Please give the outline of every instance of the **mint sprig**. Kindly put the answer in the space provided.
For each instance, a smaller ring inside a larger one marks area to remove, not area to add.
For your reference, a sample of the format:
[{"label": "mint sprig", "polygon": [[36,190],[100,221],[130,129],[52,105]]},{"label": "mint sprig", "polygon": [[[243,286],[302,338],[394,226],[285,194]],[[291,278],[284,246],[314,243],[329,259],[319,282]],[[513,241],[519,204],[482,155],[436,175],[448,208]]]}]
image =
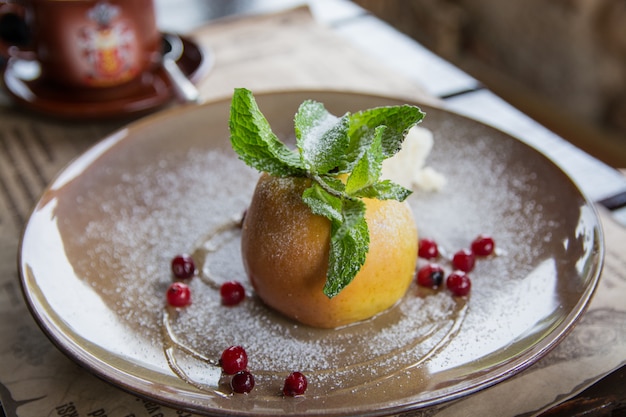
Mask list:
[{"label": "mint sprig", "polygon": [[229,124],[231,144],[240,159],[253,168],[278,177],[306,177],[312,180],[312,185],[304,191],[302,197],[313,213],[328,218],[331,224],[330,250],[328,270],[324,293],[330,298],[334,297],[351,282],[364,263],[369,247],[369,232],[365,217],[365,204],[361,198],[393,199],[404,201],[412,191],[388,180],[380,180],[383,160],[392,156],[399,151],[407,131],[423,119],[424,114],[418,107],[408,105],[380,107],[338,117],[333,115],[319,102],[308,100],[301,104],[294,118],[296,141],[296,149],[291,149],[281,142],[272,131],[269,123],[261,112],[252,93],[248,89],[236,88],[232,99]]}]

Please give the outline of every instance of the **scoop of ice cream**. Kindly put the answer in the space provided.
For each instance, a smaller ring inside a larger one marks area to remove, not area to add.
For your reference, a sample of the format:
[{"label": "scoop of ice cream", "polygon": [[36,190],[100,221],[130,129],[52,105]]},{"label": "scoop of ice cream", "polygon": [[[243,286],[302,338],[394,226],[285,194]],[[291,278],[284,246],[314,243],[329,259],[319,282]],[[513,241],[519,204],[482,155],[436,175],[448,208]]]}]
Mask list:
[{"label": "scoop of ice cream", "polygon": [[437,191],[444,187],[446,183],[446,178],[440,173],[430,167],[426,166],[426,160],[432,149],[434,141],[433,134],[430,130],[420,126],[414,126],[409,131],[406,136],[401,149],[397,154],[383,162],[382,176],[399,184],[407,188],[416,190],[419,189],[427,191]]}]

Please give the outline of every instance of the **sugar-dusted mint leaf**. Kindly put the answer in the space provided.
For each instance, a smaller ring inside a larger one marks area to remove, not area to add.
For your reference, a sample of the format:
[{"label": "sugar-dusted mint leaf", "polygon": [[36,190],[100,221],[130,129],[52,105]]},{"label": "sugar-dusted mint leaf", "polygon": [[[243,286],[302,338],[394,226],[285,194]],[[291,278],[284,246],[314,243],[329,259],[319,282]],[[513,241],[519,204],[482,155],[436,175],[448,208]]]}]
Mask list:
[{"label": "sugar-dusted mint leaf", "polygon": [[349,119],[348,115],[339,118],[329,113],[322,103],[308,100],[301,104],[294,119],[295,125],[296,141],[303,164],[314,173],[325,174],[340,165],[349,142],[348,132],[349,128]]},{"label": "sugar-dusted mint leaf", "polygon": [[331,223],[331,233],[329,257],[329,263],[326,282],[323,291],[330,299],[340,293],[354,278],[364,263],[369,249],[369,233],[365,217],[365,205],[362,200],[355,198],[342,198],[332,194],[317,182],[303,192],[303,200],[311,209],[314,214],[321,215],[328,218]]},{"label": "sugar-dusted mint leaf", "polygon": [[[349,199],[341,199],[341,223],[337,225],[340,227],[335,231],[331,239],[334,238],[340,240],[351,234],[354,228],[364,224],[366,211],[365,204],[361,199],[355,198]],[[369,243],[368,234],[366,234],[363,241],[367,246]],[[365,229],[367,230],[367,225],[365,225]]]},{"label": "sugar-dusted mint leaf", "polygon": [[402,201],[412,192],[388,180],[380,180],[382,161],[396,153],[400,148],[406,134],[410,128],[421,121],[424,115],[419,108],[410,105],[381,107],[337,117],[329,113],[322,104],[309,100],[301,104],[294,118],[297,152],[291,150],[277,138],[259,108],[251,92],[245,89],[235,89],[233,97],[229,124],[232,147],[243,161],[250,166],[275,176],[296,176],[309,178],[312,185],[303,192],[302,198],[314,214],[328,218],[331,224],[329,262],[324,293],[331,298],[335,296],[352,281],[364,263],[369,249],[369,232],[365,217],[366,206],[362,198],[391,199]]},{"label": "sugar-dusted mint leaf", "polygon": [[346,187],[346,193],[353,195],[362,189],[369,187],[377,183],[381,173],[384,156],[382,152],[382,136],[387,128],[384,126],[378,126],[375,130],[373,139],[361,157],[356,163],[352,171],[347,180]]},{"label": "sugar-dusted mint leaf", "polygon": [[346,152],[346,156],[347,165],[340,168],[349,172],[373,139],[376,127],[383,125],[387,127],[381,139],[383,154],[386,159],[396,154],[400,149],[403,141],[409,129],[420,122],[425,115],[418,107],[407,105],[400,106],[384,106],[358,112],[351,115],[349,136],[350,138],[350,144]]},{"label": "sugar-dusted mint leaf", "polygon": [[318,183],[313,183],[310,187],[305,190],[302,197],[305,204],[307,204],[314,214],[323,216],[334,222],[341,222],[342,218],[342,207],[341,198],[328,192]]},{"label": "sugar-dusted mint leaf", "polygon": [[365,262],[369,246],[369,232],[365,217],[365,205],[361,199],[343,199],[342,204],[342,223],[331,222],[331,236],[328,273],[324,289],[324,294],[331,298],[339,294],[355,277]]},{"label": "sugar-dusted mint leaf", "polygon": [[272,131],[269,123],[261,112],[251,92],[245,89],[235,89],[231,104],[229,124],[231,143],[233,148],[242,160],[248,165],[260,171],[276,176],[305,176],[305,170],[299,156],[280,141]]},{"label": "sugar-dusted mint leaf", "polygon": [[413,192],[389,180],[384,180],[368,187],[362,188],[354,195],[355,197],[368,198],[383,200],[388,200],[393,199],[402,202]]}]

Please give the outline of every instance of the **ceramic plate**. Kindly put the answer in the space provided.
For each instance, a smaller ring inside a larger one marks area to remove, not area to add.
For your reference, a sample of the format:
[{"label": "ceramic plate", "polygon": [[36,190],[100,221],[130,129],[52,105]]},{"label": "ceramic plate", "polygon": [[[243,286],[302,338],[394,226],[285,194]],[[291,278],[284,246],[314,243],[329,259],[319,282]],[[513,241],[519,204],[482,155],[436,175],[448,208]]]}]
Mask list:
[{"label": "ceramic plate", "polygon": [[[76,362],[119,387],[166,404],[200,413],[227,415],[381,415],[425,407],[455,399],[504,380],[530,365],[556,345],[581,316],[598,282],[603,253],[601,229],[594,208],[561,170],[536,150],[499,131],[444,110],[421,105],[427,114],[422,126],[434,132],[435,144],[427,164],[447,177],[447,185],[438,192],[417,191],[409,198],[421,236],[436,238],[446,255],[467,246],[480,232],[494,235],[499,254],[479,261],[472,274],[472,294],[466,299],[454,299],[447,290],[426,291],[413,285],[400,303],[372,320],[337,330],[319,330],[296,324],[270,311],[252,294],[242,266],[236,222],[248,205],[258,175],[238,160],[230,148],[227,126],[230,100],[163,112],[137,122],[105,139],[65,168],[45,191],[25,229],[21,247],[20,266],[25,296],[34,316],[54,343]],[[347,93],[304,91],[258,95],[259,105],[280,137],[293,137],[293,116],[299,104],[308,97],[323,102],[334,115],[382,105],[400,104],[395,99]],[[191,281],[193,305],[180,310],[165,309],[164,294],[172,279],[169,266],[172,256],[183,252],[192,253],[203,275]],[[234,395],[216,364],[223,349],[233,344],[244,345],[250,358],[249,367],[256,378],[256,388],[248,395]],[[221,307],[217,284],[232,279],[244,281],[250,296],[239,307]],[[285,376],[294,369],[306,373],[310,385],[304,397],[283,398],[280,393]]]}]

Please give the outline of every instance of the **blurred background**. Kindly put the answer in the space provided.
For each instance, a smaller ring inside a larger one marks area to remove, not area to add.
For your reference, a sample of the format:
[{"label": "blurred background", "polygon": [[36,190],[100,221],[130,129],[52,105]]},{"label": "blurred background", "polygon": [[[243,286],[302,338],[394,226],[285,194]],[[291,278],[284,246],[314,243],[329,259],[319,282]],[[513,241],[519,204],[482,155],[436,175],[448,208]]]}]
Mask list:
[{"label": "blurred background", "polygon": [[[466,72],[512,105],[577,146],[613,167],[623,167],[626,156],[626,0],[621,0],[358,0],[331,3],[355,3]],[[313,8],[328,8],[329,1],[277,0],[155,0],[159,26],[165,31],[187,33],[212,20],[235,15],[271,12],[308,3]]]},{"label": "blurred background", "polygon": [[[626,153],[626,0],[474,0],[352,0],[356,3],[467,72],[507,101],[576,145],[615,167]],[[251,13],[272,11],[304,3],[296,0],[241,0],[219,1],[191,0],[156,0],[162,28],[183,33],[209,20],[242,12]]]},{"label": "blurred background", "polygon": [[580,147],[614,165],[618,160],[614,155],[626,153],[626,0],[430,0],[354,0],[360,5],[467,72],[516,107]]}]

